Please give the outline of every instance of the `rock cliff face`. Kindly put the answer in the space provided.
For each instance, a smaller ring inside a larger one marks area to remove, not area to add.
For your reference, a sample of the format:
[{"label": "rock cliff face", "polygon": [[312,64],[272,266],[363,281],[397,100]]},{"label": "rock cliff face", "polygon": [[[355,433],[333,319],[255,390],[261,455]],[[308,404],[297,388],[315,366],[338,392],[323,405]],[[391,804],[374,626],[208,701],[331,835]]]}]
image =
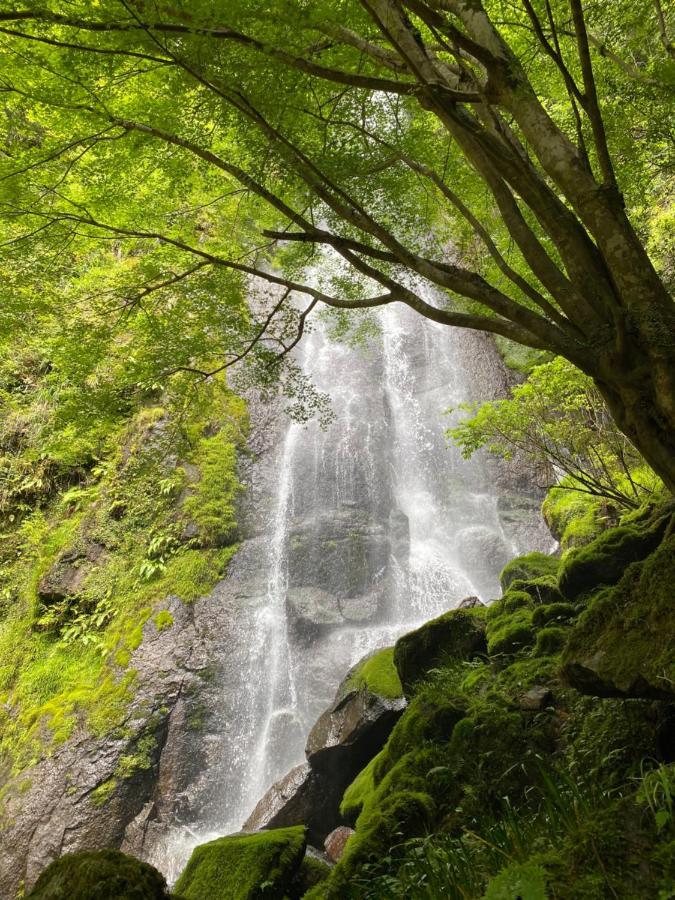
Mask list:
[{"label": "rock cliff face", "polygon": [[445,447],[443,410],[460,402],[503,395],[510,380],[491,341],[483,335],[455,332],[395,315],[365,350],[331,345],[318,327],[305,344],[303,365],[318,387],[331,395],[336,419],[327,429],[290,425],[278,409],[252,400],[251,456],[241,461],[245,491],[239,517],[244,538],[225,578],[211,594],[188,605],[174,599],[167,605],[174,624],[160,631],[150,619],[129,664],[137,673],[137,690],[122,729],[111,735],[77,734],[18,778],[9,780],[4,791],[0,894],[12,898],[22,883],[30,885],[47,862],[68,850],[117,846],[157,865],[171,879],[177,875],[194,845],[216,835],[236,831],[270,785],[302,761],[306,737],[348,668],[372,648],[392,643],[398,635],[472,594],[498,595],[498,570],[519,550],[551,547],[538,514],[540,499],[517,466],[507,469],[484,462],[465,463]]}]

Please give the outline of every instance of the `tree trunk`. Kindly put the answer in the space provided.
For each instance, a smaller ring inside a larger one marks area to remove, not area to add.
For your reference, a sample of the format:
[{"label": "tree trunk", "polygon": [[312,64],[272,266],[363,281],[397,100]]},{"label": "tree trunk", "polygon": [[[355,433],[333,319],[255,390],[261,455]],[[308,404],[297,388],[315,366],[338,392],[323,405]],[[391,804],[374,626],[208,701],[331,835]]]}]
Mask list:
[{"label": "tree trunk", "polygon": [[[647,462],[663,480],[669,490],[675,494],[675,351],[672,346],[672,335],[664,335],[664,342],[655,350],[653,344],[646,344],[634,336],[625,340],[620,359],[598,353],[597,364],[589,366],[589,371],[606,402],[618,427],[627,436]],[[667,342],[671,345],[669,354],[663,344]]]}]

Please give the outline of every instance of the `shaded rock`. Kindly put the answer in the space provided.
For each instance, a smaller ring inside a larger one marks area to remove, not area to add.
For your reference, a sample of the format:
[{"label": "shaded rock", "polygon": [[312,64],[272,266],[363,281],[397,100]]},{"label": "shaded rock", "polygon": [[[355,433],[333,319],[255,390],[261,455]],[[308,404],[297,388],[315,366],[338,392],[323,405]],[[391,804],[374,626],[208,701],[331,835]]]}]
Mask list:
[{"label": "shaded rock", "polygon": [[351,765],[358,759],[355,774],[379,751],[405,706],[404,698],[388,699],[364,690],[351,690],[324,713],[313,727],[307,740],[306,755],[313,771],[327,770],[340,765],[339,759],[348,757]]},{"label": "shaded rock", "polygon": [[339,826],[330,833],[325,839],[324,846],[326,854],[331,861],[338,862],[342,856],[348,840],[355,833],[353,829],[347,826]]},{"label": "shaded rock", "polygon": [[485,626],[480,616],[475,612],[466,609],[451,611],[427,623],[415,631],[401,637],[395,645],[394,659],[405,693],[409,692],[414,684],[425,676],[428,671],[436,667],[448,657],[468,660],[486,652]]},{"label": "shaded rock", "polygon": [[311,780],[312,772],[308,763],[302,763],[293,769],[268,789],[244,824],[243,831],[252,832],[265,828],[305,823],[312,813],[310,804],[312,797]]},{"label": "shaded rock", "polygon": [[[464,529],[457,535],[457,549],[461,559],[474,576],[487,568],[491,572],[502,569],[513,555],[513,551],[500,532],[482,525],[474,525]],[[479,584],[479,590],[483,590],[483,586]]]},{"label": "shaded rock", "polygon": [[175,893],[186,900],[253,900],[262,895],[264,886],[264,896],[278,900],[283,900],[300,867],[306,850],[306,832],[302,826],[247,834],[236,834],[221,838],[199,846],[194,850],[186,867],[175,886]]},{"label": "shaded rock", "polygon": [[165,878],[155,868],[132,857],[115,850],[99,850],[64,855],[50,864],[42,873],[27,897],[33,900],[170,900]]},{"label": "shaded rock", "polygon": [[289,900],[300,900],[314,887],[327,879],[333,867],[324,854],[308,845],[305,856],[297,873],[288,889]]},{"label": "shaded rock", "polygon": [[465,598],[457,605],[457,610],[478,608],[486,606],[481,599],[476,596],[470,596]]},{"label": "shaded rock", "polygon": [[61,554],[48,571],[39,581],[37,591],[40,601],[46,605],[58,602],[67,598],[76,596],[80,591],[86,577],[90,572],[93,565],[100,561],[106,549],[98,543],[88,543],[83,547],[73,548]]},{"label": "shaded rock", "polygon": [[518,699],[518,704],[519,708],[526,711],[540,711],[550,704],[553,698],[552,692],[549,687],[535,685]]}]

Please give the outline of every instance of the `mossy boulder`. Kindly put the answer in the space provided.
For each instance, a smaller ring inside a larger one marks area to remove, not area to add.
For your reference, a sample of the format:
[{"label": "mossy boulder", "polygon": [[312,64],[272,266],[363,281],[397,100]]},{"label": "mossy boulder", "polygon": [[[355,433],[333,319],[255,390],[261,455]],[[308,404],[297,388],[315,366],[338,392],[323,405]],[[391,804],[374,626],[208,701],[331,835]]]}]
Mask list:
[{"label": "mossy boulder", "polygon": [[403,696],[403,690],[399,675],[394,663],[394,647],[389,647],[382,650],[377,651],[362,660],[351,670],[341,686],[340,690],[346,693],[350,690],[367,690],[371,693],[389,699],[395,699]]},{"label": "mossy boulder", "polygon": [[418,629],[401,637],[395,645],[393,659],[406,695],[410,694],[415,684],[424,679],[430,671],[449,659],[469,660],[486,652],[484,617],[485,612],[482,608],[453,610],[427,623]]},{"label": "mossy boulder", "polygon": [[252,900],[263,897],[280,900],[285,897],[299,870],[306,850],[306,828],[300,826],[248,834],[237,834],[221,838],[199,846],[194,850],[186,867],[175,886],[175,893],[183,900]]},{"label": "mossy boulder", "polygon": [[641,523],[623,525],[606,531],[591,543],[584,547],[570,552],[565,560],[560,573],[559,586],[562,593],[567,599],[575,599],[597,590],[602,585],[610,586],[616,584],[630,564],[644,559],[656,549],[662,540],[671,517],[663,514],[647,526]]},{"label": "mossy boulder", "polygon": [[43,871],[35,885],[27,896],[31,900],[170,900],[164,876],[150,865],[116,850],[97,850],[65,855],[54,861]]},{"label": "mossy boulder", "polygon": [[605,696],[621,696],[670,698],[675,695],[675,559],[675,535],[668,537],[646,560],[630,565],[616,586],[606,588],[595,594],[571,633],[562,658],[563,673],[570,684],[583,693]]},{"label": "mossy boulder", "polygon": [[287,895],[290,900],[299,900],[304,897],[306,893],[325,881],[329,877],[331,870],[331,865],[317,855],[312,855],[315,851],[309,848],[288,890]]},{"label": "mossy boulder", "polygon": [[533,624],[537,628],[541,628],[548,625],[557,625],[568,622],[576,617],[578,613],[577,608],[572,604],[565,602],[556,602],[537,607],[533,610],[532,617]]},{"label": "mossy boulder", "polygon": [[539,552],[532,553],[513,559],[505,566],[500,575],[500,583],[505,593],[515,581],[530,581],[548,576],[557,577],[560,562],[558,558]]},{"label": "mossy boulder", "polygon": [[515,592],[526,593],[535,603],[546,604],[562,601],[564,598],[559,588],[557,576],[553,575],[545,575],[540,577],[527,580],[523,579],[517,579],[510,583],[507,594],[511,594]]},{"label": "mossy boulder", "polygon": [[533,613],[530,607],[523,605],[514,610],[509,608],[509,594],[504,599],[490,609],[487,626],[487,649],[490,657],[512,654],[532,645],[535,640],[535,631],[532,620]]}]

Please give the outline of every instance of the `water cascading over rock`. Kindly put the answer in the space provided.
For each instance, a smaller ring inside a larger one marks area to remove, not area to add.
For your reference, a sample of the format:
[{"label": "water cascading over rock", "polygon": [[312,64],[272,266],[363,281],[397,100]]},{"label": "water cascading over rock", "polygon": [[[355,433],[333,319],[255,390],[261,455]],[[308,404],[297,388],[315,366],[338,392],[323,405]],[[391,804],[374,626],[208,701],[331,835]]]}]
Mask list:
[{"label": "water cascading over rock", "polygon": [[[220,589],[228,621],[222,648],[215,648],[214,676],[206,691],[210,713],[200,733],[191,737],[192,766],[183,766],[181,790],[159,816],[153,811],[140,843],[127,845],[175,878],[196,842],[237,830],[268,787],[303,759],[307,735],[347,670],[370,650],[393,643],[398,636],[473,594],[488,599],[499,595],[498,573],[508,560],[523,550],[550,549],[551,540],[538,515],[539,497],[522,492],[515,476],[477,456],[469,462],[448,446],[443,432],[453,420],[443,412],[464,402],[504,395],[509,378],[490,338],[437,325],[404,309],[389,308],[379,314],[379,333],[364,346],[353,347],[329,341],[321,321],[315,321],[300,350],[303,367],[318,389],[330,395],[335,418],[328,427],[290,423],[281,416],[266,435],[269,446],[247,474],[249,488],[245,513],[247,536]],[[177,746],[164,748],[169,758],[188,752],[178,735]]]}]

